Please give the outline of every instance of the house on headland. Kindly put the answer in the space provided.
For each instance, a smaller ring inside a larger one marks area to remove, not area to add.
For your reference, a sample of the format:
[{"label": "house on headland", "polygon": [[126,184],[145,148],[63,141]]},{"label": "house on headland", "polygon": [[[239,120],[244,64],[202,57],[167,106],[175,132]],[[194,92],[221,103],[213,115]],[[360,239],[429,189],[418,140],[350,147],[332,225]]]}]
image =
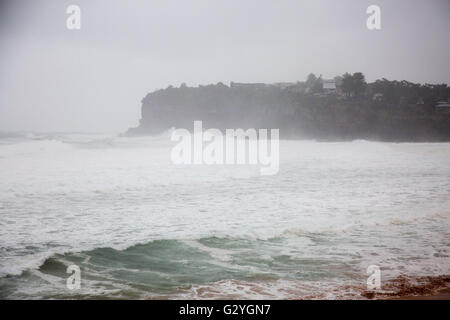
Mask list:
[{"label": "house on headland", "polygon": [[253,89],[261,89],[266,87],[267,85],[263,83],[246,83],[230,82],[230,88],[234,88]]},{"label": "house on headland", "polygon": [[375,93],[372,98],[373,101],[382,102],[384,98],[384,94],[382,93],[378,93],[380,92],[376,93]]},{"label": "house on headland", "polygon": [[328,94],[332,93],[336,93],[336,83],[334,79],[322,79],[323,89],[324,93]]},{"label": "house on headland", "polygon": [[450,100],[446,100],[448,101],[439,101],[435,106],[435,110],[438,112],[446,112],[444,113],[450,112]]},{"label": "house on headland", "polygon": [[290,82],[280,82],[268,84],[262,83],[246,83],[230,82],[230,88],[234,88],[253,89],[274,88],[277,88],[281,90],[296,86],[296,83]]}]

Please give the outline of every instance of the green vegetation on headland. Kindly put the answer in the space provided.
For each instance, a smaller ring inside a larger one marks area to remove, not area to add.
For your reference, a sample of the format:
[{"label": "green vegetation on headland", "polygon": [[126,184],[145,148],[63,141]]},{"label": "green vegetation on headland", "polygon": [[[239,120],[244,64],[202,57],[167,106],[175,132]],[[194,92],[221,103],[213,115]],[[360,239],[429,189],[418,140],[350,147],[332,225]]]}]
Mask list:
[{"label": "green vegetation on headland", "polygon": [[190,88],[183,83],[178,89],[171,86],[148,94],[142,101],[142,116],[139,127],[129,129],[128,134],[157,134],[173,127],[191,129],[194,120],[202,120],[204,128],[216,128],[220,129],[233,128],[279,128],[281,138],[317,139],[322,140],[345,140],[362,139],[388,141],[450,141],[450,88],[445,84],[418,84],[405,81],[391,81],[383,79],[367,84],[362,73],[347,74],[331,79],[323,79],[310,73],[305,82],[265,84],[261,83],[237,83],[231,82],[230,87],[221,83]]}]

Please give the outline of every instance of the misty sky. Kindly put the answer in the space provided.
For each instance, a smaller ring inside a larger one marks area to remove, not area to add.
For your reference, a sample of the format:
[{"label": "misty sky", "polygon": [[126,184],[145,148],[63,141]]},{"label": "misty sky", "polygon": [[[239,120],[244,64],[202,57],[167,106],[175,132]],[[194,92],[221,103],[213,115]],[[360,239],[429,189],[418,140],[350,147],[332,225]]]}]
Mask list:
[{"label": "misty sky", "polygon": [[[309,72],[313,72],[326,78],[349,72],[362,71],[370,82],[383,77],[390,79],[435,83],[450,83],[450,0],[400,0],[390,1],[341,0],[318,1],[252,0],[140,1],[82,0],[60,1],[34,0],[0,1],[0,131],[22,130],[33,131],[107,131],[120,132],[139,123],[141,100],[149,91],[185,82],[190,85],[235,81],[242,82],[277,82],[304,80]],[[381,31],[369,31],[366,27],[366,7],[374,3],[381,7]],[[81,6],[81,30],[67,30],[66,25],[66,9],[71,3]]]}]

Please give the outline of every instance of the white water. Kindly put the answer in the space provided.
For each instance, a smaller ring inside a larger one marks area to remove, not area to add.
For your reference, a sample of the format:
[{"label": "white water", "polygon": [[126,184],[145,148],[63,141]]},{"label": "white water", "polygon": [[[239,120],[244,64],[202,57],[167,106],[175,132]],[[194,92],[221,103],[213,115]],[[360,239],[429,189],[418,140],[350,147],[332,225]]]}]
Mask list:
[{"label": "white water", "polygon": [[[407,275],[437,275],[450,273],[450,143],[444,143],[383,143],[362,141],[329,143],[308,141],[282,141],[280,145],[280,172],[274,176],[260,176],[258,166],[176,166],[170,163],[171,144],[168,133],[159,137],[119,138],[109,135],[60,135],[0,140],[0,276],[19,275],[25,270],[37,269],[46,258],[56,253],[79,252],[104,247],[123,249],[138,243],[146,243],[159,239],[178,239],[189,245],[208,252],[216,263],[227,265],[234,251],[206,247],[197,240],[212,236],[266,241],[275,238],[283,238],[283,245],[275,247],[261,247],[257,254],[268,259],[276,253],[298,259],[337,261],[349,265],[349,270],[338,271],[365,275],[365,268],[372,264],[379,265],[386,276]],[[217,286],[227,291],[228,278]],[[319,246],[314,240],[318,237],[329,244]]]}]

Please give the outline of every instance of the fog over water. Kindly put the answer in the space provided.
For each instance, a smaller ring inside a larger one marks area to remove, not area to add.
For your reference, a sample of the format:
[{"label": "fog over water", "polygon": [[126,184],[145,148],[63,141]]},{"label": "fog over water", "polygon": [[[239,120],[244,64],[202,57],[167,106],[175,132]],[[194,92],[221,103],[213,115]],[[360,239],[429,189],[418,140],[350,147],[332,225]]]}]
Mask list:
[{"label": "fog over water", "polygon": [[[126,1],[122,0],[0,1],[0,299],[158,299],[194,298],[367,299],[367,267],[375,265],[382,273],[382,287],[375,298],[431,295],[450,287],[450,88],[443,83],[450,83],[450,2],[446,0],[386,0],[298,1],[241,0],[217,1],[210,0]],[[366,25],[368,6],[374,4],[381,7],[381,30],[369,31]],[[81,8],[81,30],[68,30],[66,8],[74,3]],[[82,284],[76,291],[68,285],[68,266],[79,266]],[[415,85],[410,82],[430,83],[442,85]],[[255,137],[246,145],[245,134]]]},{"label": "fog over water", "polygon": [[370,32],[366,27],[366,9],[373,1],[346,0],[342,1],[200,1],[75,1],[81,8],[81,30],[71,31],[66,28],[66,7],[74,1],[45,1],[2,1],[0,9],[0,69],[0,131],[106,131],[121,132],[137,124],[140,117],[140,100],[150,91],[185,82],[190,85],[235,81],[246,82],[270,82],[303,80],[310,71],[328,77],[359,71],[364,72],[369,82],[381,78],[437,83],[450,82],[449,65],[450,48],[448,39],[450,3],[445,0],[421,1],[377,1],[382,13],[382,30]]}]

